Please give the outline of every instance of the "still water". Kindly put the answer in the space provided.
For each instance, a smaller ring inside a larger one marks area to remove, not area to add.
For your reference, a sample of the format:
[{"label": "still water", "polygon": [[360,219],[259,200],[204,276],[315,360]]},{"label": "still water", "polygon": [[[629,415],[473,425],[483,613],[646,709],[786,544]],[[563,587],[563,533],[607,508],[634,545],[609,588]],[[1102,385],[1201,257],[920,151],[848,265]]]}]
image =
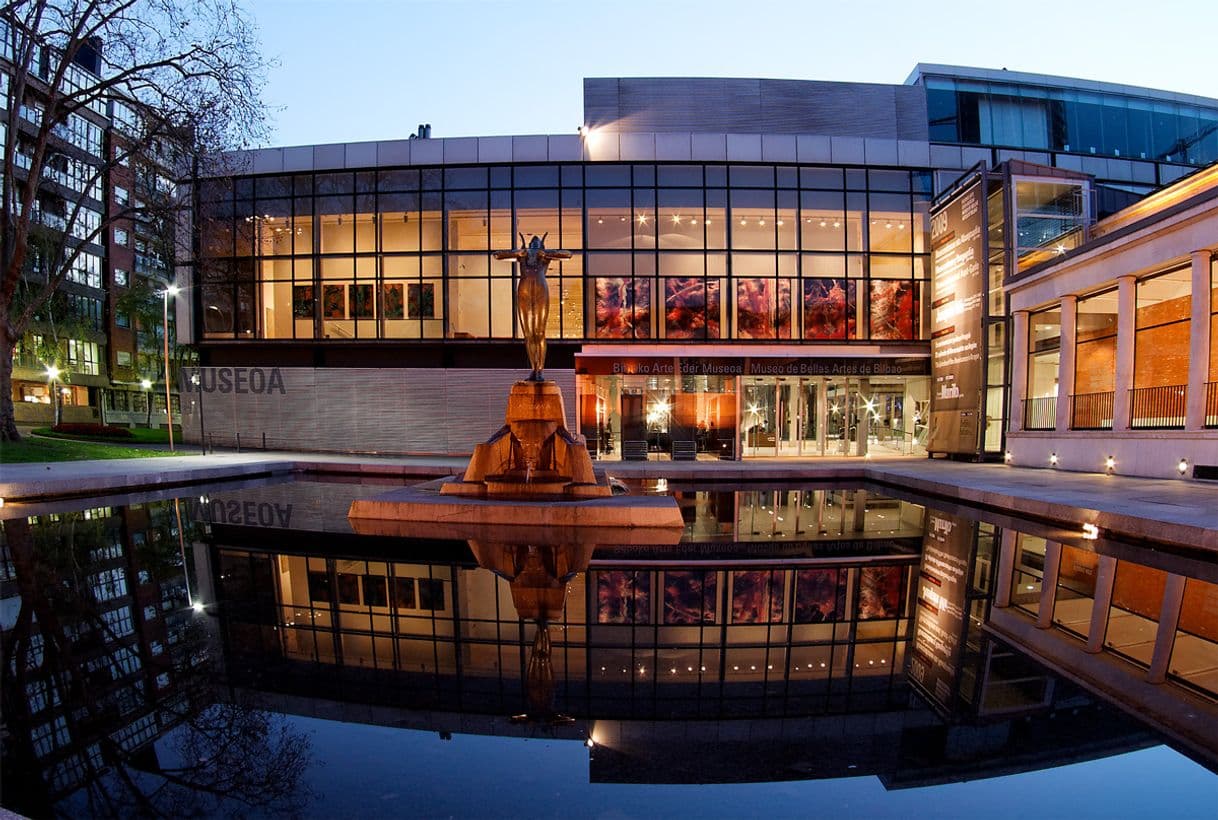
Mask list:
[{"label": "still water", "polygon": [[215,485],[204,490],[4,510],[0,610],[3,644],[3,806],[33,816],[800,816],[833,811],[863,816],[1212,816],[1218,782],[1218,567],[1212,558],[1157,545],[1089,541],[1065,529],[865,485],[781,487],[639,486],[676,496],[687,527],[678,544],[528,544],[356,534],[344,516],[352,499],[381,493],[386,486],[330,480]]}]

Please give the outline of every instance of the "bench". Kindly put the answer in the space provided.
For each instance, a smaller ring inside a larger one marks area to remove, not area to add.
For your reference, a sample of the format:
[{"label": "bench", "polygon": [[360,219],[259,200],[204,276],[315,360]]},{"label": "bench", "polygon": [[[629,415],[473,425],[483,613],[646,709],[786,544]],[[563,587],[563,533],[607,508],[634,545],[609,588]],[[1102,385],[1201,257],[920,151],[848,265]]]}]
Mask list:
[{"label": "bench", "polygon": [[624,440],[622,443],[622,459],[625,461],[646,461],[648,457],[648,443],[644,440]]},{"label": "bench", "polygon": [[677,461],[696,460],[697,445],[695,441],[686,441],[676,440],[672,442],[671,448],[672,460]]}]

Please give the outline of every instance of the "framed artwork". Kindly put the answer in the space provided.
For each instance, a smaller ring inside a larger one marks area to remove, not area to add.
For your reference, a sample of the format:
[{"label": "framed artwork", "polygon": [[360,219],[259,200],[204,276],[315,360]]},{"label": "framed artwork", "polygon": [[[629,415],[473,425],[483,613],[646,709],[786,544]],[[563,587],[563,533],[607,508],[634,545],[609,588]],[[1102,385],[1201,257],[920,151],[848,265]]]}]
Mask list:
[{"label": "framed artwork", "polygon": [[789,279],[772,279],[746,278],[737,281],[737,303],[736,328],[738,337],[762,339],[789,338],[791,331],[791,296]]},{"label": "framed artwork", "polygon": [[891,281],[874,280],[871,282],[870,301],[871,339],[908,340],[914,339],[915,297],[914,282],[898,280]]},{"label": "framed artwork", "polygon": [[348,286],[349,297],[348,301],[351,307],[351,317],[358,319],[375,318],[375,309],[372,284],[353,284]]},{"label": "framed artwork", "polygon": [[315,314],[316,303],[314,285],[294,285],[293,290],[293,315],[297,318],[312,319]]},{"label": "framed artwork", "polygon": [[365,606],[388,607],[388,601],[386,579],[385,575],[363,575],[363,589]]},{"label": "framed artwork", "polygon": [[751,570],[732,572],[732,623],[781,623],[784,603],[784,575],[781,571],[771,570]]},{"label": "framed artwork", "polygon": [[853,281],[832,279],[809,279],[803,281],[803,338],[810,340],[839,340],[854,338],[854,311],[856,286]]},{"label": "framed artwork", "polygon": [[888,567],[865,567],[860,570],[859,581],[859,597],[856,608],[858,620],[897,618],[903,613],[905,567],[895,566]]},{"label": "framed artwork", "polygon": [[649,281],[621,277],[595,278],[596,337],[601,338],[650,338],[651,293]]},{"label": "framed artwork", "polygon": [[664,604],[663,619],[665,624],[674,625],[691,625],[712,624],[715,620],[717,581],[717,571],[691,570],[693,571],[669,571],[664,573]]},{"label": "framed artwork", "polygon": [[343,285],[323,285],[323,319],[346,319],[345,289]]},{"label": "framed artwork", "polygon": [[385,319],[404,319],[404,314],[403,284],[384,284],[382,292],[382,308]]},{"label": "framed artwork", "polygon": [[668,278],[664,280],[665,290],[665,337],[671,339],[700,339],[706,336],[706,287],[704,279],[693,277],[687,278]]},{"label": "framed artwork", "polygon": [[817,569],[799,569],[796,574],[796,586],[794,610],[794,623],[814,623],[835,622],[840,620],[845,616],[847,571],[843,569]]},{"label": "framed artwork", "polygon": [[407,316],[411,319],[435,319],[435,283],[412,283],[407,286]]},{"label": "framed artwork", "polygon": [[350,573],[337,573],[338,591],[338,602],[341,604],[358,606],[360,603],[359,584],[360,576]]},{"label": "framed artwork", "polygon": [[603,571],[597,573],[597,622],[603,624],[650,624],[650,573],[646,571]]}]

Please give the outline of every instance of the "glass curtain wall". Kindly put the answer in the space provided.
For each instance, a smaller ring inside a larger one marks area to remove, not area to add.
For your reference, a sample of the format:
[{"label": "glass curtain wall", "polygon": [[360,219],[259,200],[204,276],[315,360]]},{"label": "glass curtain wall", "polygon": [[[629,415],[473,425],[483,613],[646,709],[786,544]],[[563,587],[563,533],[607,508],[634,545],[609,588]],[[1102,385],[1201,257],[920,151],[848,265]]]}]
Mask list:
[{"label": "glass curtain wall", "polygon": [[514,317],[515,265],[492,260],[493,251],[518,246],[520,236],[545,236],[547,247],[572,250],[573,259],[550,266],[550,335],[556,338],[606,340],[913,341],[926,336],[929,174],[908,171],[770,166],[588,164],[394,169],[204,180],[199,186],[197,262],[204,339],[499,339],[519,336]]}]

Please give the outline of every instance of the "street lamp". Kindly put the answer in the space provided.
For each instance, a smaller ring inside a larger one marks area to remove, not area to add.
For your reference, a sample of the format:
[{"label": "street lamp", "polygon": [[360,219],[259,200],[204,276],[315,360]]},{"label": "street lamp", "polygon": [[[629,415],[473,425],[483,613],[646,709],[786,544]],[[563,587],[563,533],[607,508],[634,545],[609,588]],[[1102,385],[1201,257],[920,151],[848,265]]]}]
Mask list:
[{"label": "street lamp", "polygon": [[151,380],[145,378],[140,380],[140,388],[148,392],[146,393],[147,405],[147,421],[149,428],[151,428],[152,404],[152,397],[151,392],[152,384]]},{"label": "street lamp", "polygon": [[164,357],[164,370],[166,397],[167,425],[170,451],[174,451],[172,409],[171,405],[168,333],[168,304],[170,296],[176,296],[180,291],[179,287],[171,284],[162,292],[163,302],[163,327]]},{"label": "street lamp", "polygon": [[59,400],[58,393],[54,385],[55,381],[59,378],[61,371],[56,365],[52,364],[46,366],[45,370],[48,383],[48,391],[53,410],[53,426],[59,424]]}]

